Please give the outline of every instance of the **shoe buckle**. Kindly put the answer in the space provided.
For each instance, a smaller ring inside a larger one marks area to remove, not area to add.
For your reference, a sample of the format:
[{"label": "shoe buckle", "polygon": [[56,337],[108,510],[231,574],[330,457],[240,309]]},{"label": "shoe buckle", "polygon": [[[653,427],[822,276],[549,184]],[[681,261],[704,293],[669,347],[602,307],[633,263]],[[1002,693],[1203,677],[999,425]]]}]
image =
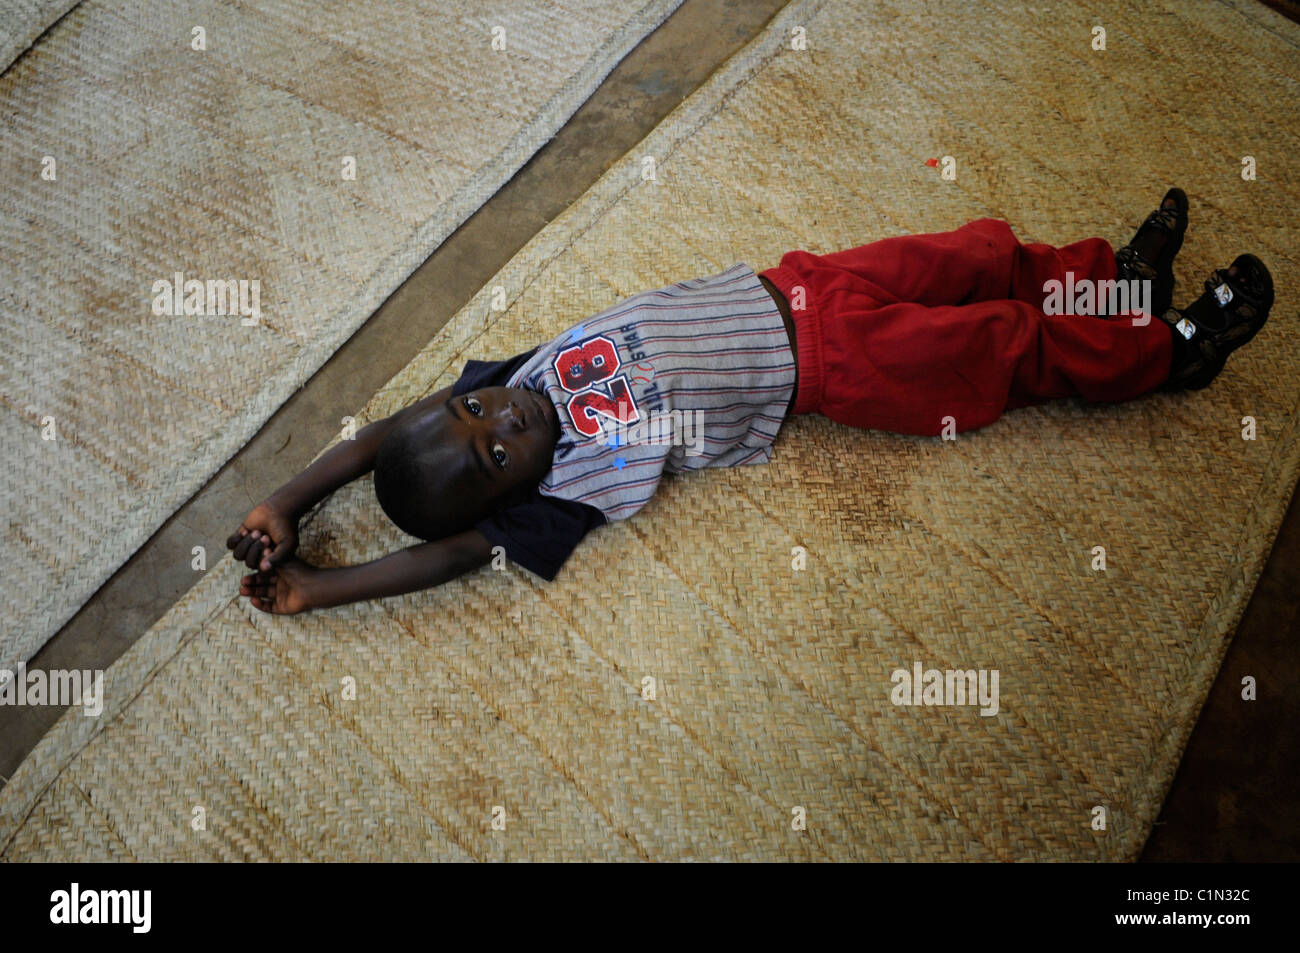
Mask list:
[{"label": "shoe buckle", "polygon": [[1184,317],[1177,322],[1175,328],[1185,339],[1190,340],[1195,334],[1197,329],[1195,324]]},{"label": "shoe buckle", "polygon": [[1231,287],[1225,282],[1214,289],[1214,294],[1220,308],[1226,307],[1233,299],[1233,293]]}]

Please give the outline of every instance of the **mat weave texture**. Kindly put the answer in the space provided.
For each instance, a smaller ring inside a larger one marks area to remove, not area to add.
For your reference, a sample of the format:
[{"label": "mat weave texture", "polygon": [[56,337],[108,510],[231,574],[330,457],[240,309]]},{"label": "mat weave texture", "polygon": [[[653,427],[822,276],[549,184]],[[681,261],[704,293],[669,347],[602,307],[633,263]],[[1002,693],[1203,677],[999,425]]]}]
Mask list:
[{"label": "mat weave texture", "polygon": [[[623,56],[666,17],[681,0],[576,0],[303,3],[286,0],[176,4],[157,0],[78,4],[0,77],[0,311],[6,338],[0,353],[0,441],[11,451],[0,473],[0,496],[5,512],[0,558],[16,570],[3,595],[0,668],[28,659],[162,523],[217,470],[439,244],[554,134]],[[155,281],[247,281],[259,281],[261,320],[245,327],[239,315],[154,314]],[[16,36],[34,31],[40,4],[2,8]],[[191,49],[194,27],[203,27],[205,51]],[[355,179],[346,178],[345,156],[355,158]]]},{"label": "mat weave texture", "polygon": [[[856,431],[810,416],[783,426],[772,464],[672,478],[642,514],[592,535],[551,585],[515,568],[482,571],[432,592],[283,620],[261,615],[234,597],[240,568],[218,566],[108,672],[106,715],[63,717],[0,794],[0,855],[5,859],[456,859],[1125,860],[1140,852],[1294,487],[1298,471],[1296,229],[1298,29],[1260,6],[1090,2],[1043,14],[1012,3],[795,3],[520,253],[364,411],[371,420],[453,381],[467,357],[505,357],[632,293],[744,262],[765,268],[792,246],[824,252],[890,235],[947,229],[978,216],[1006,217],[1026,239],[1063,243],[1094,234],[1123,240],[1172,182],[1192,196],[1192,228],[1178,264],[1180,303],[1208,269],[1249,248],[1271,263],[1281,294],[1268,327],[1207,391],[1101,407],[1068,402],[1013,412],[991,427],[947,441]],[[387,526],[365,480],[327,500],[304,533],[306,556],[332,565],[374,557],[408,540]],[[891,705],[892,671],[924,667],[999,670],[1001,711]],[[1237,156],[1256,156],[1259,180],[1242,181]],[[1089,49],[1093,23],[1107,25],[1108,50]],[[956,182],[925,161],[956,157]],[[1258,440],[1241,439],[1242,416],[1256,417]],[[1106,547],[1107,571],[1092,571],[1093,546]],[[793,28],[804,27],[809,49],[789,49]],[[508,308],[492,310],[492,287],[505,289]],[[791,829],[795,808],[807,810],[807,831]],[[1095,806],[1106,808],[1106,830],[1091,829]],[[205,808],[206,829],[191,829],[195,807]]]},{"label": "mat weave texture", "polygon": [[77,4],[78,0],[0,0],[0,73],[34,43],[40,35]]}]

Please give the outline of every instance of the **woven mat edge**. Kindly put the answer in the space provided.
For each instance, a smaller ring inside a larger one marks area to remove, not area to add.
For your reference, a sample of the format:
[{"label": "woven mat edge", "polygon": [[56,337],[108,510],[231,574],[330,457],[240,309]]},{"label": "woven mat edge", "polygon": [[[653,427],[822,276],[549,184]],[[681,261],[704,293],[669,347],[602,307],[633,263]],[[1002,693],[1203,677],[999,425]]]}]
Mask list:
[{"label": "woven mat edge", "polygon": [[0,45],[0,74],[4,73],[46,33],[54,25],[82,2],[82,0],[59,0],[61,1],[45,8],[36,19],[29,21],[22,30],[13,34],[7,41]]}]

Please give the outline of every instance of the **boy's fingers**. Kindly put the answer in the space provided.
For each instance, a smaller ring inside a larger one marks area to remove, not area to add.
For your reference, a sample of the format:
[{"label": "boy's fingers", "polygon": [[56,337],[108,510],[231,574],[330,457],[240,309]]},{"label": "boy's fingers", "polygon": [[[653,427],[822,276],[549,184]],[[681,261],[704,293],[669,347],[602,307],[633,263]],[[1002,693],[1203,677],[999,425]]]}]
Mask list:
[{"label": "boy's fingers", "polygon": [[285,538],[278,543],[271,552],[265,555],[260,568],[264,571],[270,570],[274,564],[277,564],[285,559],[288,555],[291,548],[291,541]]},{"label": "boy's fingers", "polygon": [[240,595],[248,598],[251,604],[260,611],[270,614],[274,614],[275,574],[262,571],[257,571],[241,577]]},{"label": "boy's fingers", "polygon": [[248,531],[246,527],[241,524],[238,530],[227,539],[226,544],[229,549],[233,549],[243,537],[247,535]]},{"label": "boy's fingers", "polygon": [[249,569],[258,569],[265,546],[263,541],[259,540],[253,544],[244,560]]},{"label": "boy's fingers", "polygon": [[256,530],[242,537],[234,549],[234,558],[238,561],[245,561],[249,568],[256,568],[256,561],[248,562],[247,558],[250,552],[264,542],[264,537]]}]

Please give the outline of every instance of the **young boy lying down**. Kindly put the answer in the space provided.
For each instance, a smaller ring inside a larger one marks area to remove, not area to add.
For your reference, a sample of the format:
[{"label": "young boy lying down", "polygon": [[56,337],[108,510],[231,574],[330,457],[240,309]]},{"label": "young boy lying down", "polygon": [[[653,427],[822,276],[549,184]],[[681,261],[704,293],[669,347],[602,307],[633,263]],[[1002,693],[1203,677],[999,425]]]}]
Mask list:
[{"label": "young boy lying down", "polygon": [[[1272,277],[1258,258],[1244,254],[1206,280],[1204,293],[1183,310],[1171,309],[1174,259],[1187,227],[1187,196],[1173,188],[1119,253],[1097,237],[1059,248],[1018,242],[1006,222],[983,219],[948,233],[893,238],[826,256],[793,250],[761,275],[739,263],[725,272],[633,296],[526,353],[498,362],[469,361],[458,381],[341,442],[250,512],[227,545],[254,572],[242,578],[241,591],[261,611],[289,614],[433,587],[489,563],[498,545],[512,561],[550,581],[587,532],[605,523],[630,517],[651,499],[664,473],[765,462],[784,418],[813,411],[846,425],[924,436],[983,427],[1007,410],[1059,398],[1122,402],[1153,391],[1203,388],[1263,325],[1273,301]],[[378,503],[399,529],[427,541],[360,566],[320,569],[295,558],[298,519],[331,491],[372,470]],[[1076,313],[1112,299],[1115,282],[1150,293],[1127,311]]]}]

